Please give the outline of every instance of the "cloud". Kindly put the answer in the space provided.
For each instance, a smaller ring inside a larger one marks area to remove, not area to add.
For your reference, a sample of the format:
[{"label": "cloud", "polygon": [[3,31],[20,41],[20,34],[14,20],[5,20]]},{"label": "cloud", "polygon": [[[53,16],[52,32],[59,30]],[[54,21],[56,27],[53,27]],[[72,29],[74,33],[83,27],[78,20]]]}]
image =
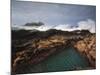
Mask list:
[{"label": "cloud", "polygon": [[65,24],[53,25],[47,25],[37,26],[39,27],[35,26],[23,26],[13,25],[13,28],[18,29],[32,30],[37,29],[35,30],[44,31],[51,29],[55,29],[59,30],[68,31],[81,30],[88,30],[92,33],[96,33],[95,32],[96,27],[95,29],[96,24],[95,26],[95,21],[94,21],[90,19],[86,19],[88,20],[80,21],[77,23],[77,26],[73,26],[69,24]]},{"label": "cloud", "polygon": [[95,21],[94,21],[90,19],[89,19],[85,21],[82,21],[78,22],[78,28],[86,30],[88,30],[92,33],[95,33],[96,29],[95,31],[96,27],[96,25]]},{"label": "cloud", "polygon": [[81,30],[88,30],[92,33],[95,33],[96,29],[96,25],[95,21],[94,21],[90,19],[86,19],[88,20],[80,21],[77,23],[77,27],[75,26],[72,27],[72,26],[68,24],[64,25],[59,25],[54,28],[55,29],[67,31]]}]

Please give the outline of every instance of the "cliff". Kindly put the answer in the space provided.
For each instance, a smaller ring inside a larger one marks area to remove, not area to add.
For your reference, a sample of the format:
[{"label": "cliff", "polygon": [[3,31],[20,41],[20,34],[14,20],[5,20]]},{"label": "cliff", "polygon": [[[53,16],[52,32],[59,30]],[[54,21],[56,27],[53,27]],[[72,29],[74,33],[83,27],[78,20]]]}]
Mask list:
[{"label": "cliff", "polygon": [[19,68],[21,68],[25,66],[25,65],[32,64],[36,64],[48,58],[48,56],[49,56],[61,51],[61,49],[68,47],[71,47],[69,46],[76,48],[78,52],[82,54],[84,56],[86,56],[90,63],[91,67],[95,68],[96,52],[96,47],[95,42],[96,42],[95,38],[96,40],[95,34],[93,34],[86,30],[80,31],[74,31],[70,32],[57,30],[49,30],[45,32],[34,31],[36,32],[28,31],[13,31],[12,34],[13,34],[12,39],[12,71],[16,73],[17,72],[19,71]]},{"label": "cliff", "polygon": [[95,35],[93,35],[88,37],[87,37],[77,42],[74,46],[76,48],[77,48],[78,51],[87,57],[91,65],[91,66],[96,67],[95,63],[96,65],[96,39]]}]

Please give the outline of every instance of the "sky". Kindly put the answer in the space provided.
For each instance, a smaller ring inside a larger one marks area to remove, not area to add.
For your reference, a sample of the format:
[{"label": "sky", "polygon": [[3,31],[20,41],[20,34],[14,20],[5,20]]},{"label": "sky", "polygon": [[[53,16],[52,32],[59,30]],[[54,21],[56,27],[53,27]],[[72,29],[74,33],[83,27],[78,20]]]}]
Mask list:
[{"label": "sky", "polygon": [[[89,23],[87,22],[92,22],[92,24],[93,27],[95,25],[96,19],[96,7],[94,6],[85,5],[81,5],[65,4],[49,3],[42,3],[36,2],[26,1],[28,2],[18,1],[12,0],[12,8],[11,6],[12,14],[12,25],[23,25],[27,23],[33,22],[37,22],[41,21],[42,22],[47,26],[53,26],[60,25],[62,27],[61,25],[63,25],[63,28],[67,26],[68,27],[78,26],[79,27],[81,21],[81,24],[86,24],[87,25],[90,24],[91,24],[91,23]],[[82,25],[80,26],[85,27],[87,26],[83,26]],[[87,24],[85,23],[87,23],[89,24]]]}]

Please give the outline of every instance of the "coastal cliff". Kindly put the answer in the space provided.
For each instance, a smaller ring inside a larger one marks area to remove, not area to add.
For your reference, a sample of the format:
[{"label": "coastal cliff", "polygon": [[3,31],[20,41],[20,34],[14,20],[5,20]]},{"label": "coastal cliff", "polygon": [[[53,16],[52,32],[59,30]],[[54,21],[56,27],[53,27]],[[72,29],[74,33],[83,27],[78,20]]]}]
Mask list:
[{"label": "coastal cliff", "polygon": [[[71,47],[76,48],[77,51],[88,59],[90,64],[90,67],[95,68],[96,66],[95,67],[96,55],[96,38],[95,33],[90,33],[90,32],[86,30],[78,31],[74,31],[70,32],[57,30],[49,30],[45,32],[34,31],[36,32],[28,31],[23,31],[24,32],[23,35],[20,35],[22,31],[16,31],[15,33],[13,30],[12,34],[16,34],[12,36],[12,50],[13,48],[12,55],[12,71],[15,73],[19,71],[19,68],[25,67],[25,65],[34,64],[40,63],[42,61],[46,59],[50,56],[58,52],[61,52],[63,48]],[[17,39],[16,37],[17,35]]]},{"label": "coastal cliff", "polygon": [[87,57],[91,65],[91,66],[96,67],[95,63],[96,65],[96,39],[95,35],[93,35],[88,37],[87,37],[77,42],[74,46],[76,48],[77,48],[78,51]]}]

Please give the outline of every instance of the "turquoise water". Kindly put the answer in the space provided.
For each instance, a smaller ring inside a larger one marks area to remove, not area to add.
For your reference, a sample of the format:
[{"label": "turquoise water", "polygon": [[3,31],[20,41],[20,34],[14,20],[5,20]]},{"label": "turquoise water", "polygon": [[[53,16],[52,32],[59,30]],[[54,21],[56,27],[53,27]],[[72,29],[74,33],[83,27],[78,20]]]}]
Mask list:
[{"label": "turquoise water", "polygon": [[36,65],[35,66],[33,65],[28,66],[27,69],[28,72],[33,72],[31,73],[36,72],[47,72],[62,71],[66,71],[80,69],[85,69],[89,67],[89,63],[87,59],[81,55],[73,48],[67,48],[63,50],[62,51],[55,54],[47,58],[47,59]]}]

